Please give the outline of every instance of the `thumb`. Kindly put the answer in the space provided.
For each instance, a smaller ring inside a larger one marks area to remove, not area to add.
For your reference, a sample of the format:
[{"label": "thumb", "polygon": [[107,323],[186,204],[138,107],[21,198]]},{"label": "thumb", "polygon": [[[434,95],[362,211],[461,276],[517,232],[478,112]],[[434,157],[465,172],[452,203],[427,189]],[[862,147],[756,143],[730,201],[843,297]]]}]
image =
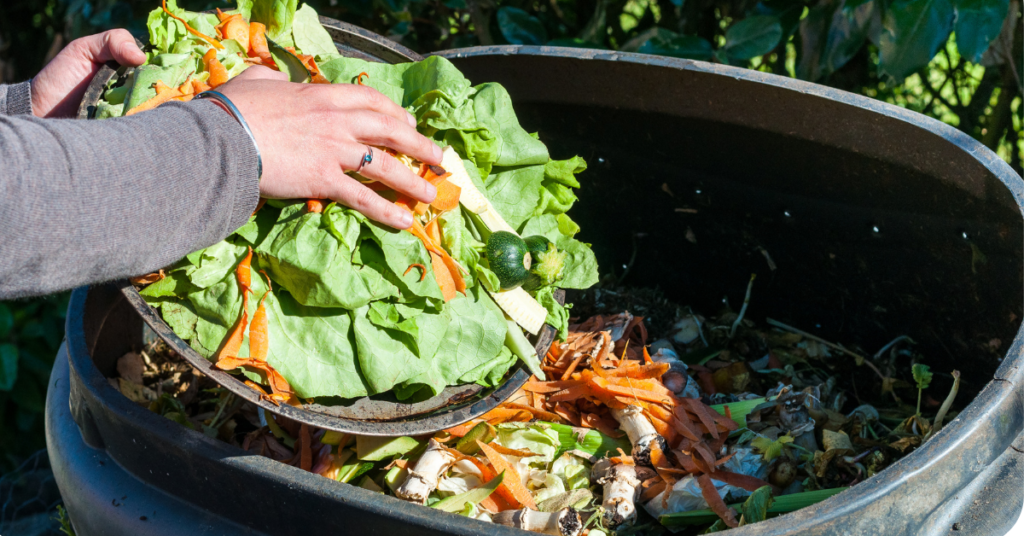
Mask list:
[{"label": "thumb", "polygon": [[135,66],[140,65],[146,60],[146,56],[137,45],[134,38],[126,29],[116,29],[98,34],[81,38],[72,43],[83,57],[93,63],[104,63],[113,60],[122,65]]}]

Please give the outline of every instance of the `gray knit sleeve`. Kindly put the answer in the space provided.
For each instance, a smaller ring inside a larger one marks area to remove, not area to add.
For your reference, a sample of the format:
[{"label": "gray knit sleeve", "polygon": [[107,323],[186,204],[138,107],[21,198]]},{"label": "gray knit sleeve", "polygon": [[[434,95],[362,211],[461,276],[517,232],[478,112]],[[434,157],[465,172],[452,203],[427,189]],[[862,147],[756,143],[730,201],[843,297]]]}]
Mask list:
[{"label": "gray knit sleeve", "polygon": [[11,85],[0,85],[0,115],[32,115],[31,96],[31,89],[30,80],[22,83]]},{"label": "gray knit sleeve", "polygon": [[31,117],[0,116],[0,245],[0,299],[46,294],[78,286],[148,273],[171,264],[188,253],[218,242],[247,221],[259,199],[256,149],[240,125],[213,102],[197,101],[170,104],[129,117],[97,121],[39,119]]}]

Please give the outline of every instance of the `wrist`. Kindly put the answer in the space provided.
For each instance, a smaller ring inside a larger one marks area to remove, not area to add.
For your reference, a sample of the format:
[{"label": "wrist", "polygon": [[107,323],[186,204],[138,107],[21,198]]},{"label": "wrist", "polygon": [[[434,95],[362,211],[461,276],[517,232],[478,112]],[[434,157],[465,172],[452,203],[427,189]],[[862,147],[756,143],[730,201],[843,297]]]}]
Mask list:
[{"label": "wrist", "polygon": [[262,157],[257,143],[255,137],[240,111],[228,97],[218,91],[208,90],[196,95],[195,99],[203,99],[212,101],[236,120],[246,133],[255,149],[257,160],[257,180],[262,180],[263,168]]}]

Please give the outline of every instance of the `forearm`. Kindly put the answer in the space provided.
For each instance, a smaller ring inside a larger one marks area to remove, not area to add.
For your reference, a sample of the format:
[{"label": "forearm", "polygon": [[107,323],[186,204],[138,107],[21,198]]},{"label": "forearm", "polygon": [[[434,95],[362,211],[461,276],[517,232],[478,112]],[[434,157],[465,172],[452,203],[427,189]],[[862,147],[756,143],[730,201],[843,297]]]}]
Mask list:
[{"label": "forearm", "polygon": [[255,148],[240,126],[212,102],[192,102],[185,104],[171,103],[133,117],[101,121],[47,120],[0,116],[0,299],[45,294],[77,286],[142,274],[167,266],[192,251],[216,243],[247,221],[259,198]]},{"label": "forearm", "polygon": [[31,101],[30,82],[10,85],[0,85],[0,115],[32,115]]}]

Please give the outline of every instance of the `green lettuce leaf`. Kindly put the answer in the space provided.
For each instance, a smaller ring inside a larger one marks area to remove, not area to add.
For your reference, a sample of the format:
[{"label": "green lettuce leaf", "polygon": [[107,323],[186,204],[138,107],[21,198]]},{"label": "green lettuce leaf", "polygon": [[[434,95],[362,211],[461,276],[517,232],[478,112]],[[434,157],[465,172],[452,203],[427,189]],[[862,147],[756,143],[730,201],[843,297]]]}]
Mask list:
[{"label": "green lettuce leaf", "polygon": [[259,22],[266,26],[268,37],[276,41],[283,46],[293,46],[291,31],[297,8],[298,0],[253,0],[250,10],[250,22]]},{"label": "green lettuce leaf", "polygon": [[[322,214],[304,212],[300,203],[282,209],[272,240],[268,237],[257,249],[272,279],[291,293],[298,302],[306,306],[356,309],[372,301],[398,295],[398,287],[388,281],[382,273],[374,267],[352,263],[354,251],[328,231]],[[373,247],[363,241],[358,248]]]},{"label": "green lettuce leaf", "polygon": [[534,215],[541,197],[545,166],[541,165],[535,165],[510,169],[502,168],[495,168],[493,174],[486,179],[486,194],[492,204],[510,226],[515,229],[520,229],[527,219]]},{"label": "green lettuce leaf", "polygon": [[295,13],[292,28],[292,34],[296,49],[303,54],[324,57],[322,56],[337,54],[337,48],[327,30],[320,24],[317,12],[308,4],[304,4]]},{"label": "green lettuce leaf", "polygon": [[546,286],[538,290],[535,294],[535,299],[543,306],[547,309],[548,313],[545,321],[558,331],[559,340],[565,341],[568,335],[569,313],[568,308],[558,303],[554,296],[555,286]]},{"label": "green lettuce leaf", "polygon": [[171,87],[176,87],[184,83],[188,76],[195,72],[195,63],[186,59],[178,63],[165,67],[152,64],[142,66],[136,69],[132,87],[126,96],[124,111],[126,112],[155,96],[157,91],[152,87],[158,80]]}]

